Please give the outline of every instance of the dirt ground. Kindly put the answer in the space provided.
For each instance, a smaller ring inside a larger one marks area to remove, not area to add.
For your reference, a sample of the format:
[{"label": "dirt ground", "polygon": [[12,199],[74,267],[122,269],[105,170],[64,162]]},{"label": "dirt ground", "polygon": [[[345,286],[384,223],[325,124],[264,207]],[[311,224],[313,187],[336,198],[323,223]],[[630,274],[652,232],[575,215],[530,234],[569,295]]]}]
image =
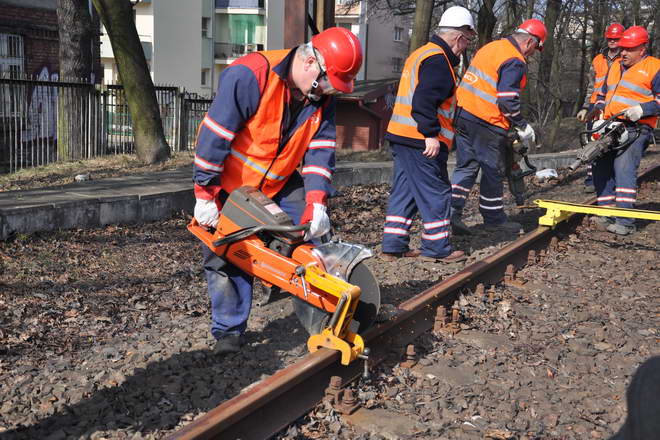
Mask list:
[{"label": "dirt ground", "polygon": [[[239,354],[222,357],[213,356],[206,286],[200,262],[199,243],[184,229],[189,218],[178,217],[171,220],[132,226],[114,226],[98,229],[39,233],[0,244],[0,439],[119,439],[160,438],[305,354],[306,333],[297,322],[288,298],[253,308],[248,327],[246,348]],[[611,388],[601,390],[620,397],[633,366],[652,350],[655,334],[640,310],[652,308],[650,287],[658,285],[657,272],[641,266],[636,271],[596,272],[607,261],[658,261],[658,224],[644,224],[637,236],[619,239],[608,234],[577,236],[584,244],[593,245],[597,258],[572,244],[577,260],[571,260],[565,272],[557,258],[558,274],[530,280],[549,286],[518,302],[513,293],[499,292],[497,304],[480,309],[470,301],[462,307],[471,327],[482,333],[500,332],[509,345],[501,347],[497,361],[467,345],[456,348],[458,362],[447,358],[453,368],[468,362],[472,368],[497,367],[491,374],[501,377],[499,388],[471,388],[457,404],[453,402],[434,433],[450,428],[444,426],[481,407],[480,416],[497,417],[499,404],[506,407],[501,420],[522,413],[510,401],[526,401],[515,393],[527,393],[530,376],[517,362],[539,362],[538,348],[547,342],[578,342],[588,348],[576,354],[592,359],[588,365],[596,372],[583,371],[583,358],[560,352],[559,360],[566,359],[570,375],[561,383],[578,391],[569,401],[551,401],[551,412],[570,406],[572,413],[569,425],[559,416],[557,432],[563,435],[579,409],[601,394],[585,394],[601,383],[592,377],[612,362],[626,361],[607,375]],[[367,262],[380,282],[384,303],[397,304],[517,238],[515,234],[487,233],[480,228],[474,193],[464,213],[474,235],[453,238],[455,247],[471,253],[468,262],[448,265],[411,260],[385,261],[379,255],[388,185],[347,188],[329,204],[337,237],[372,247],[377,255]],[[575,201],[586,199],[581,184],[583,171],[560,182],[529,182],[529,196]],[[522,222],[525,232],[535,228],[540,209],[515,209],[508,194],[505,201],[513,219]],[[554,302],[552,315],[531,315],[526,322],[518,315],[540,307],[558,292],[575,302],[561,306]],[[657,210],[657,182],[639,197],[640,205]],[[490,317],[506,299],[512,307],[507,326]],[[429,342],[427,356],[446,354],[458,341],[437,341],[437,349]],[[604,418],[609,427],[598,432],[612,432],[621,419],[620,401],[611,418]],[[621,296],[641,293],[647,296],[627,307]],[[412,247],[419,246],[420,224],[414,223]],[[651,148],[643,163],[658,161],[658,149]],[[552,316],[571,337],[551,336],[557,325]],[[581,278],[580,264],[588,265],[589,278]],[[598,310],[611,310],[615,317],[595,316]],[[592,351],[599,341],[609,344],[609,349]],[[521,421],[515,433],[538,428],[524,428]],[[511,376],[519,366],[525,376]],[[596,331],[602,319],[608,330]],[[509,342],[510,331],[522,336]],[[539,394],[534,398],[544,401],[550,394]],[[647,284],[632,284],[642,276]],[[597,357],[601,350],[614,357]],[[480,318],[493,328],[480,327]],[[628,328],[639,333],[627,338]],[[621,350],[622,345],[631,348],[632,354]],[[559,368],[553,357],[547,364]],[[625,327],[623,320],[638,327]],[[339,424],[349,437],[351,431]],[[486,412],[485,405],[496,405]]]}]

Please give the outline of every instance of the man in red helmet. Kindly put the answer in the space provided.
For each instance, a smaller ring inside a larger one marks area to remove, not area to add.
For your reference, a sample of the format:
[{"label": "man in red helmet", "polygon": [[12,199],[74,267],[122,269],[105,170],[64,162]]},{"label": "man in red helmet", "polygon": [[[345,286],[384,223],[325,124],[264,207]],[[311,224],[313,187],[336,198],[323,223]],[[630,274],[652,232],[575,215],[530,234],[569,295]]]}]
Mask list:
[{"label": "man in red helmet", "polygon": [[[593,166],[593,174],[598,204],[602,206],[613,206],[632,209],[636,201],[637,171],[644,151],[650,143],[660,112],[660,59],[648,55],[648,46],[649,38],[646,29],[640,26],[634,26],[626,29],[618,43],[621,50],[621,60],[612,64],[597,99],[595,106],[602,114],[603,119],[615,118],[627,127],[628,139],[619,139],[619,148],[596,160]],[[635,223],[633,218],[619,218],[595,217],[594,221],[597,227],[619,235],[626,235],[635,231]]]},{"label": "man in red helmet", "polygon": [[[613,62],[619,57],[620,51],[618,43],[625,29],[620,23],[612,23],[606,29],[605,36],[607,47],[592,60],[589,76],[589,83],[583,104],[581,110],[577,113],[576,118],[581,122],[587,122],[587,130],[591,129],[591,121],[587,121],[587,115],[592,111],[598,95],[599,91],[602,87],[608,71]],[[587,165],[587,176],[584,183],[585,187],[585,192],[590,193],[595,192],[592,175],[591,165]]]},{"label": "man in red helmet", "polygon": [[[313,37],[311,42],[292,49],[258,52],[241,57],[222,72],[216,95],[198,130],[193,173],[195,200],[194,216],[200,224],[212,228],[216,226],[222,204],[234,189],[247,185],[257,188],[271,198],[296,222],[311,224],[306,240],[321,236],[329,231],[330,223],[326,210],[326,199],[333,191],[331,180],[335,164],[335,93],[350,93],[362,62],[361,46],[356,36],[346,29],[337,27],[328,29]],[[252,302],[252,278],[219,257],[202,244],[205,270],[211,302],[212,319],[211,332],[217,341],[214,351],[218,353],[236,352],[240,349]],[[302,162],[301,172],[296,171]]]},{"label": "man in red helmet", "polygon": [[503,204],[504,153],[508,145],[507,131],[515,130],[522,143],[528,147],[535,145],[535,131],[521,114],[520,95],[526,84],[527,58],[542,47],[547,35],[546,27],[540,20],[530,19],[523,22],[511,36],[488,43],[477,51],[457,90],[457,102],[458,108],[455,120],[456,167],[451,180],[452,185],[451,222],[454,234],[471,234],[470,230],[462,221],[462,211],[480,169],[482,173],[480,186],[479,209],[487,229],[518,232],[521,227],[519,223],[507,220]]}]

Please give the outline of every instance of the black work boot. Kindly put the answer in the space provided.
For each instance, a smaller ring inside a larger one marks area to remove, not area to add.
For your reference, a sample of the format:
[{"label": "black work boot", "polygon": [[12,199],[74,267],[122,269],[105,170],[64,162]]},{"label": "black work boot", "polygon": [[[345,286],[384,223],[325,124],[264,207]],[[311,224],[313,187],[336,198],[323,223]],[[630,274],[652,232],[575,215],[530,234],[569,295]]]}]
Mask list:
[{"label": "black work boot", "polygon": [[450,220],[452,228],[452,233],[456,235],[471,235],[471,232],[466,224],[461,220],[462,212],[456,211],[452,213]]},{"label": "black work boot", "polygon": [[235,353],[239,352],[243,344],[242,337],[236,334],[227,334],[217,340],[213,350],[214,354],[218,354]]}]

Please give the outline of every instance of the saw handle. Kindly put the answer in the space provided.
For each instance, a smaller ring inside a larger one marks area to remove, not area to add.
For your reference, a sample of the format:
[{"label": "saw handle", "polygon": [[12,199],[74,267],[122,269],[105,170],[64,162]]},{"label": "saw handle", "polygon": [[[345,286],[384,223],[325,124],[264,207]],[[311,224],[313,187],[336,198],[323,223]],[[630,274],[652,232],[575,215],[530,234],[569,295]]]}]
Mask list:
[{"label": "saw handle", "polygon": [[307,223],[302,225],[259,225],[238,230],[227,235],[213,242],[213,246],[218,247],[236,242],[263,231],[276,232],[290,232],[305,231],[309,229],[310,225],[311,224]]}]

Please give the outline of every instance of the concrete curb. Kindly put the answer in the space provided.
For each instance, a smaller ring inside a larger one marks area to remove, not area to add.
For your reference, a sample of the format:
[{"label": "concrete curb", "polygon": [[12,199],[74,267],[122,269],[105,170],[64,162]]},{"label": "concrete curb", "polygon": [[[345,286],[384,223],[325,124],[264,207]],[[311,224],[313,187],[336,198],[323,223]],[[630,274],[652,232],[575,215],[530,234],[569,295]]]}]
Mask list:
[{"label": "concrete curb", "polygon": [[[124,224],[155,221],[170,218],[175,213],[183,211],[191,214],[194,206],[190,170],[161,172],[148,175],[129,176],[76,183],[56,188],[4,192],[0,193],[0,240],[5,240],[17,234],[28,234],[40,231],[49,231],[61,229],[102,227],[111,224]],[[369,163],[338,163],[333,181],[336,188],[355,185],[378,184],[390,183],[392,176],[392,162],[373,162]],[[539,169],[565,167],[575,159],[575,151],[551,154],[533,155],[529,158]],[[448,167],[450,174],[456,164],[450,160]]]}]

